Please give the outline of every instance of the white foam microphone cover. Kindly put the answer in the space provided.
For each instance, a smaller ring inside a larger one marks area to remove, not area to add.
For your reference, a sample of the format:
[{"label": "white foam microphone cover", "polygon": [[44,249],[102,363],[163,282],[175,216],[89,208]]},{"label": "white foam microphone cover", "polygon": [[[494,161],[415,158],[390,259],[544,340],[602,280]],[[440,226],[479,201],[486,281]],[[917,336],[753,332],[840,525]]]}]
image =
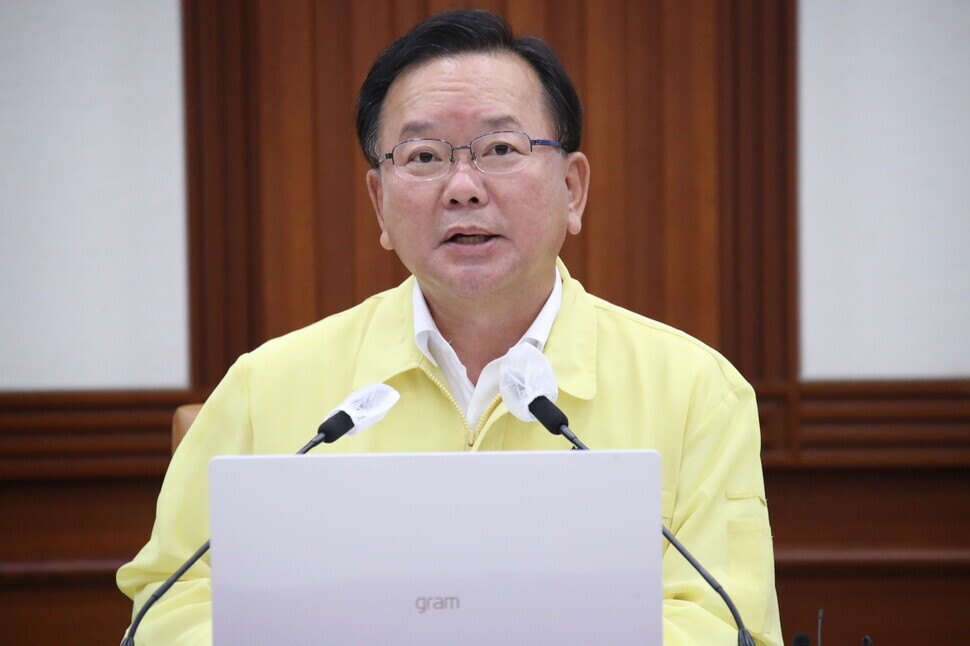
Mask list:
[{"label": "white foam microphone cover", "polygon": [[528,407],[538,396],[544,396],[554,403],[558,396],[558,389],[554,373],[550,363],[546,356],[534,346],[528,343],[520,343],[509,350],[501,361],[499,373],[499,386],[501,395],[510,412],[517,418],[523,421],[536,421],[536,417],[530,412]]},{"label": "white foam microphone cover", "polygon": [[364,386],[353,392],[336,408],[328,414],[328,418],[339,411],[343,411],[349,415],[354,422],[354,426],[346,435],[353,435],[381,420],[400,398],[399,393],[393,388],[384,383],[376,382]]}]

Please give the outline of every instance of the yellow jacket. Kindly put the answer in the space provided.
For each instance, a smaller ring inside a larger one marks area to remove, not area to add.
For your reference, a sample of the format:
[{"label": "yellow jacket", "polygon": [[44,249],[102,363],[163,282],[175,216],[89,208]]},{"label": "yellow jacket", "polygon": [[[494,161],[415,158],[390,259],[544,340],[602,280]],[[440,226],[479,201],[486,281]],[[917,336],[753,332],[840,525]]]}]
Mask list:
[{"label": "yellow jacket", "polygon": [[[557,403],[570,419],[570,426],[589,448],[655,448],[662,454],[662,521],[727,590],[759,644],[783,644],[774,585],[773,555],[760,460],[760,435],[754,391],[723,357],[690,336],[589,295],[559,264],[564,281],[562,306],[544,350],[554,368],[560,392]],[[517,421],[497,396],[475,430],[470,428],[447,390],[442,373],[419,351],[413,339],[412,276],[397,288],[375,295],[354,308],[277,339],[239,358],[210,397],[171,461],[158,501],[156,522],[150,541],[118,574],[119,587],[140,607],[154,589],[208,538],[207,460],[215,454],[294,453],[314,435],[321,420],[352,391],[370,382],[385,382],[400,391],[401,399],[384,420],[360,434],[316,448],[315,452],[376,452],[568,449],[567,440],[550,434],[540,424]],[[664,636],[666,646],[737,644],[736,627],[724,603],[673,547],[664,542]],[[138,631],[138,644],[193,645],[211,644],[209,565],[204,557],[147,614]]]}]

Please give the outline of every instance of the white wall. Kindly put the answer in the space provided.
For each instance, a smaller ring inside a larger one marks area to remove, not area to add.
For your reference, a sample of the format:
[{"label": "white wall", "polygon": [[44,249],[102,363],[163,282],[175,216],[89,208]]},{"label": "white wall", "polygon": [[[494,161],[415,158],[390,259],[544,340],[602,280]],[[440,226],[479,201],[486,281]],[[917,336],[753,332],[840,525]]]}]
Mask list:
[{"label": "white wall", "polygon": [[185,164],[179,0],[0,0],[0,390],[187,387],[189,379]]},{"label": "white wall", "polygon": [[799,166],[801,378],[805,379],[970,377],[970,29],[970,1],[958,0],[803,0],[799,6]]}]

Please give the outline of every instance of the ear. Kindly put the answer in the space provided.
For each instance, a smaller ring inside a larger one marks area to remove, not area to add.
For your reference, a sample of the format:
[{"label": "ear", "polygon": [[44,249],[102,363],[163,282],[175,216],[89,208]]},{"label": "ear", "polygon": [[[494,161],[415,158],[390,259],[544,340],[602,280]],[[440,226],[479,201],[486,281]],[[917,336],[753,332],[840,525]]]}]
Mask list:
[{"label": "ear", "polygon": [[381,176],[379,170],[372,169],[367,172],[366,179],[366,183],[369,195],[379,226],[381,230],[380,241],[381,246],[388,250],[393,250],[393,245],[390,240],[387,229],[385,225],[383,211],[383,190]]},{"label": "ear", "polygon": [[590,165],[587,157],[582,152],[573,152],[568,155],[566,160],[565,181],[568,198],[567,232],[574,235],[580,232],[582,224],[582,219],[588,195],[590,175]]}]

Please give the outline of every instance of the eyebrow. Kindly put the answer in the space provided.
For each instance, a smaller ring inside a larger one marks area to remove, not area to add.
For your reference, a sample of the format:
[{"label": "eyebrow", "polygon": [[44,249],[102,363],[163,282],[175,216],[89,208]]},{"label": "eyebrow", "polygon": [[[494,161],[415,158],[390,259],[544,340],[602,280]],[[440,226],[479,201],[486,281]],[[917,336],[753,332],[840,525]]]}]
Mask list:
[{"label": "eyebrow", "polygon": [[[426,137],[434,130],[435,125],[432,121],[419,120],[404,123],[400,131],[398,137],[398,141],[405,141],[410,139]],[[483,129],[483,134],[486,132],[500,130],[512,127],[519,129],[522,127],[519,121],[513,115],[507,114],[488,118],[482,121]]]},{"label": "eyebrow", "polygon": [[511,127],[513,126],[520,129],[522,127],[519,121],[513,115],[500,115],[502,116],[493,117],[485,120],[484,123],[485,127],[491,129],[499,129]]},{"label": "eyebrow", "polygon": [[398,137],[400,141],[404,141],[413,138],[421,137],[426,135],[433,129],[433,124],[429,121],[412,121],[404,124],[400,132]]}]

